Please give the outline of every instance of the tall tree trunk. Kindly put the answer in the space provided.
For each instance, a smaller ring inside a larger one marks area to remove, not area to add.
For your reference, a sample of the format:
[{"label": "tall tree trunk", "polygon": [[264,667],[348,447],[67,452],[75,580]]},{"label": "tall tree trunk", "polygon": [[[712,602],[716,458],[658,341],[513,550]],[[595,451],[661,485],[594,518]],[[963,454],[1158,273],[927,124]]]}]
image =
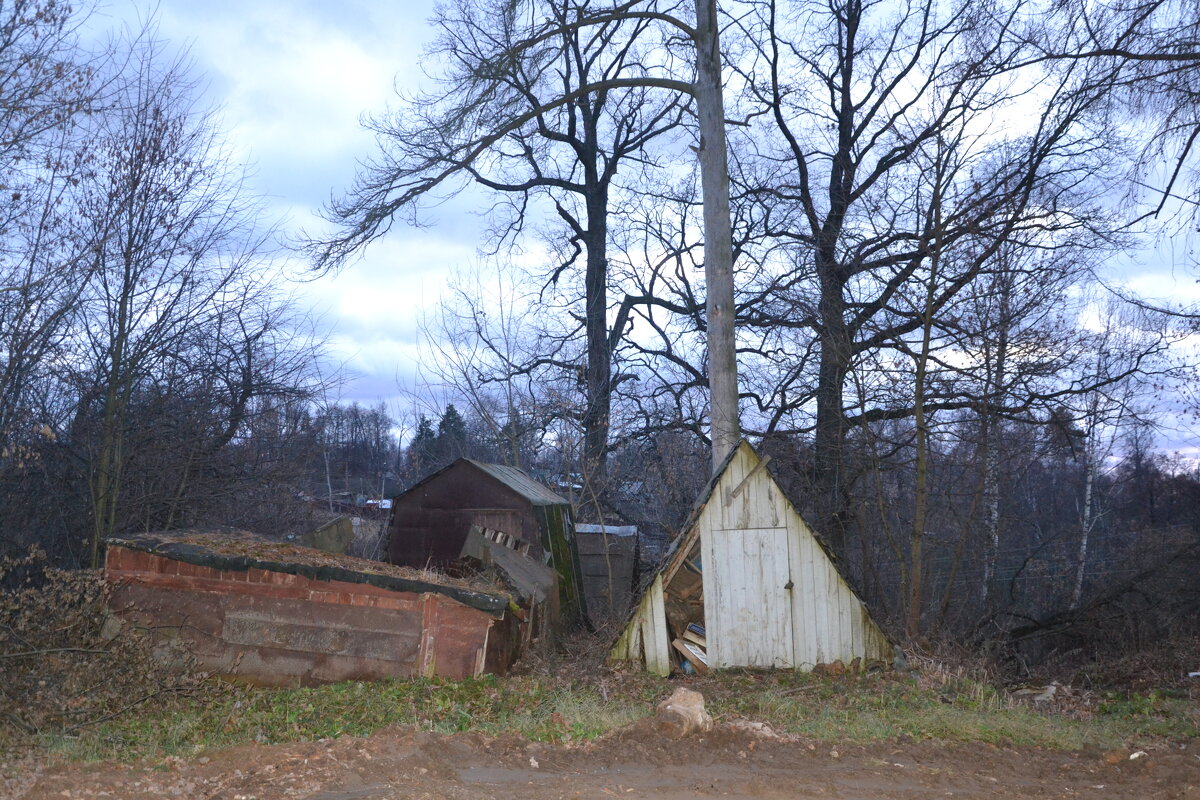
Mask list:
[{"label": "tall tree trunk", "polygon": [[836,554],[843,555],[847,544],[848,493],[843,459],[846,431],[844,408],[844,388],[850,357],[850,335],[844,316],[845,308],[841,283],[836,276],[837,265],[828,262],[821,276],[821,295],[819,303],[820,327],[819,331],[820,355],[817,392],[816,424],[814,438],[814,483],[816,500],[820,508],[819,528]]},{"label": "tall tree trunk", "polygon": [[1095,518],[1093,511],[1093,498],[1096,469],[1096,456],[1094,443],[1095,431],[1089,431],[1089,436],[1083,447],[1084,468],[1085,472],[1083,495],[1080,514],[1080,537],[1077,558],[1077,564],[1070,608],[1074,610],[1078,608],[1082,599],[1090,534]]},{"label": "tall tree trunk", "polygon": [[932,311],[935,288],[937,259],[935,255],[931,269],[926,304],[923,316],[921,350],[916,364],[914,398],[915,444],[915,460],[914,514],[910,535],[908,596],[907,600],[906,633],[910,640],[919,636],[923,597],[923,583],[924,575],[923,544],[926,524],[928,493],[928,423],[925,408],[926,381],[931,343]]},{"label": "tall tree trunk", "polygon": [[[981,428],[981,446],[983,450],[986,542],[983,575],[980,588],[982,601],[986,606],[996,569],[999,550],[1000,530],[999,495],[999,448],[1003,433],[1002,422],[991,408],[984,408]],[[1002,401],[1009,345],[1010,326],[1011,278],[1007,273],[1001,276],[999,316],[999,326],[994,367],[989,377],[990,385],[985,388],[985,396],[988,404],[997,404]]]},{"label": "tall tree trunk", "polygon": [[699,155],[702,183],[707,332],[713,474],[740,440],[740,431],[734,314],[733,260],[729,200],[729,182],[722,88],[721,58],[716,0],[696,0],[697,27],[696,31],[697,69],[695,92],[700,134]]},{"label": "tall tree trunk", "polygon": [[586,233],[585,320],[588,361],[586,377],[587,402],[583,419],[585,476],[590,490],[587,494],[595,499],[594,513],[597,522],[603,522],[599,505],[605,495],[607,476],[607,453],[610,422],[611,392],[611,356],[607,315],[607,286],[608,262],[606,252],[607,228],[607,192],[590,192],[587,199],[588,228]]},{"label": "tall tree trunk", "polygon": [[124,434],[128,423],[128,410],[131,402],[134,363],[129,365],[131,304],[134,280],[131,264],[127,259],[123,265],[122,281],[116,284],[119,294],[112,323],[112,339],[108,346],[108,362],[106,366],[104,397],[105,401],[101,425],[100,448],[98,464],[92,476],[92,504],[93,528],[89,563],[94,570],[101,566],[101,543],[115,532],[123,461]]}]

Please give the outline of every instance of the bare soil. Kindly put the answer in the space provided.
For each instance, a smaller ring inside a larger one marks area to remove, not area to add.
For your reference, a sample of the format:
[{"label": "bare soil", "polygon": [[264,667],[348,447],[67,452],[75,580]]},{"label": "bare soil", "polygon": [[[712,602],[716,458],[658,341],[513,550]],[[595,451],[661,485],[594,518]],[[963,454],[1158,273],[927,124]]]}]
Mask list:
[{"label": "bare soil", "polygon": [[10,764],[0,796],[23,800],[75,798],[237,800],[343,800],[507,798],[531,800],[546,798],[835,798],[867,800],[1012,797],[1200,800],[1200,741],[1160,745],[1131,760],[1131,751],[1063,752],[962,743],[892,742],[841,746],[780,737],[748,725],[725,724],[710,733],[679,741],[664,740],[644,721],[590,743],[544,744],[513,737],[489,738],[474,734],[442,735],[393,727],[363,739],[347,738],[295,744],[247,746],[154,763],[80,763],[52,766],[29,760],[15,771]]}]

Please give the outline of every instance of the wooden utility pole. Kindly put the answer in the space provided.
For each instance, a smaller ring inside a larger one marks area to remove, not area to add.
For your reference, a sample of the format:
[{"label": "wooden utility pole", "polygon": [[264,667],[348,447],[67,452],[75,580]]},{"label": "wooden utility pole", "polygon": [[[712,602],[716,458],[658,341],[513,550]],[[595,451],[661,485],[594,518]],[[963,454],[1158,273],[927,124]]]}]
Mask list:
[{"label": "wooden utility pole", "polygon": [[696,0],[697,27],[696,31],[697,69],[695,92],[699,125],[699,156],[702,184],[707,333],[712,453],[714,474],[727,455],[738,445],[740,434],[734,316],[733,266],[729,198],[729,179],[722,88],[721,58],[716,0]]}]

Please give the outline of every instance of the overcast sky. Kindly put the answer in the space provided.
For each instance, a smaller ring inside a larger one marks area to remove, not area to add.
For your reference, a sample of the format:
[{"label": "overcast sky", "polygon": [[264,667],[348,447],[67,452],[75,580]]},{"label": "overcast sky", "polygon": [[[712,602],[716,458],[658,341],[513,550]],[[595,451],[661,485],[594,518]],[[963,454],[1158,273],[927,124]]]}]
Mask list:
[{"label": "overcast sky", "polygon": [[[434,9],[432,0],[371,1],[367,0],[163,0],[157,8],[158,34],[174,47],[186,47],[211,103],[220,108],[225,131],[237,155],[252,166],[251,189],[267,198],[268,214],[293,232],[322,230],[320,210],[333,194],[341,194],[353,181],[357,161],[373,152],[373,137],[359,124],[362,114],[381,112],[396,99],[396,89],[415,89],[425,77],[417,65],[422,48],[433,32],[426,21]],[[299,288],[332,333],[333,356],[347,367],[351,378],[339,394],[343,401],[395,403],[399,381],[411,386],[416,358],[416,330],[421,311],[436,300],[454,269],[473,263],[479,221],[464,199],[431,214],[432,224],[417,230],[399,223],[392,234],[369,248],[362,259],[340,273]],[[101,13],[117,23],[145,16],[145,6],[131,2],[113,5]]]},{"label": "overcast sky", "polygon": [[[419,66],[420,52],[433,33],[427,22],[434,0],[162,0],[157,11],[160,38],[188,49],[211,102],[220,107],[231,145],[253,169],[250,189],[266,197],[270,213],[293,231],[322,229],[319,211],[332,194],[341,194],[353,181],[356,161],[373,153],[373,137],[359,124],[363,113],[379,113],[396,100],[396,89],[413,90],[426,80]],[[337,399],[370,403],[386,400],[395,412],[400,384],[411,386],[417,367],[417,325],[422,312],[434,304],[454,270],[473,263],[481,220],[471,212],[481,198],[460,198],[429,216],[421,230],[398,223],[389,236],[369,247],[362,259],[339,273],[300,288],[332,334],[332,352],[352,376]],[[1111,277],[1148,297],[1179,302],[1200,302],[1194,271],[1185,270],[1193,243],[1176,238],[1134,254]],[[114,0],[104,13],[116,24],[146,15],[145,8],[132,0]],[[1173,445],[1191,450],[1190,435],[1175,435]]]}]

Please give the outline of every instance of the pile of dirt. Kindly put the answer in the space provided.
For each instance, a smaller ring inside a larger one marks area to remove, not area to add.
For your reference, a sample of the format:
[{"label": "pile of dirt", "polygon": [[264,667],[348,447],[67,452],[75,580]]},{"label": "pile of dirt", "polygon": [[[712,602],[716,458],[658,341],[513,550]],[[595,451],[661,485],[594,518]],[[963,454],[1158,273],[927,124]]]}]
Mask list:
[{"label": "pile of dirt", "polygon": [[205,683],[206,676],[177,659],[169,666],[155,657],[149,637],[139,630],[106,626],[105,586],[98,571],[67,571],[51,568],[43,552],[35,550],[25,557],[0,559],[0,708],[0,749],[18,748],[33,736],[49,733],[70,734],[148,703],[162,703],[222,689]]}]

